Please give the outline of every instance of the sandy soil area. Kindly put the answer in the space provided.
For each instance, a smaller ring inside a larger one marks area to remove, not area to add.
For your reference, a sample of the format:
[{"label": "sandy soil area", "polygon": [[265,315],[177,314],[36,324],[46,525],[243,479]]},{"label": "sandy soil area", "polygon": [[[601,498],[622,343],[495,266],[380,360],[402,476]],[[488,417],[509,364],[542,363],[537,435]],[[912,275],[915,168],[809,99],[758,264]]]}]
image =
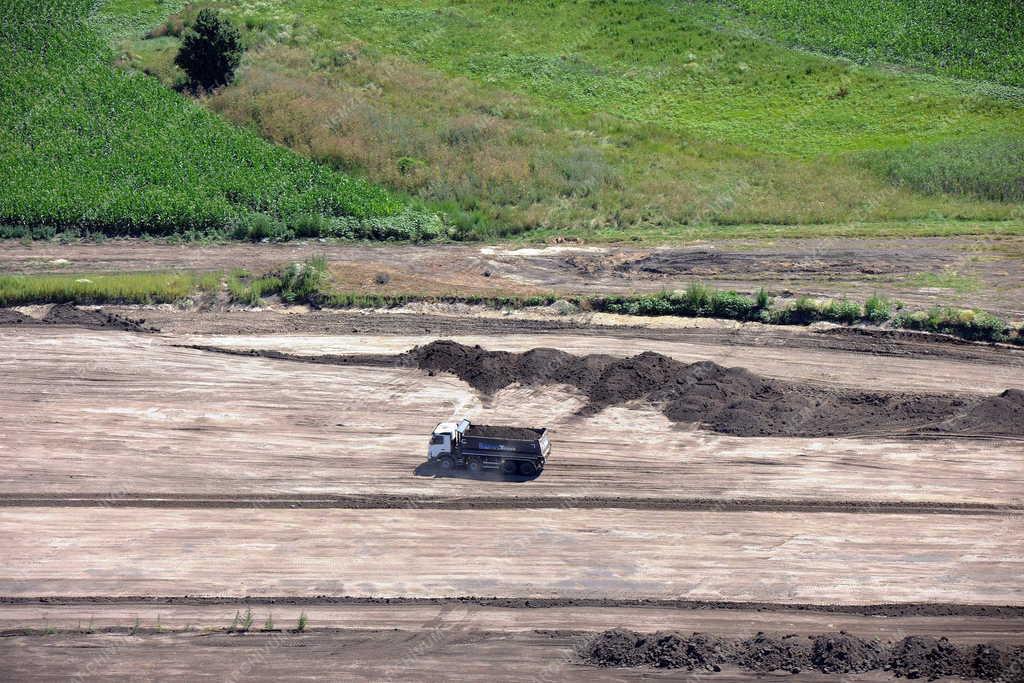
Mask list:
[{"label": "sandy soil area", "polygon": [[[705,241],[682,246],[643,248],[625,245],[500,247],[472,245],[394,246],[300,242],[281,244],[170,245],[132,240],[111,240],[97,244],[22,243],[11,241],[0,244],[0,272],[88,272],[158,270],[228,270],[241,266],[257,272],[316,254],[327,255],[336,284],[345,289],[436,294],[469,293],[619,293],[680,288],[696,280],[751,293],[763,286],[777,295],[846,296],[863,300],[877,291],[922,308],[934,305],[980,306],[1013,317],[1024,317],[1024,279],[1020,276],[1024,249],[1023,238],[974,236],[959,238],[865,239],[836,238],[759,241]],[[375,277],[384,272],[391,278],[386,288],[376,284]]]},{"label": "sandy soil area", "polygon": [[[583,418],[581,395],[564,386],[510,387],[485,398],[453,376],[400,367],[338,366],[201,351],[184,344],[283,350],[296,353],[397,353],[435,338],[442,323],[462,342],[515,351],[541,346],[625,356],[650,349],[687,362],[708,359],[779,378],[832,386],[977,395],[1024,387],[1024,363],[1018,352],[982,346],[751,330],[608,330],[506,325],[388,314],[362,317],[366,328],[344,329],[356,316],[333,316],[334,333],[325,337],[300,324],[296,334],[198,334],[193,321],[155,335],[63,327],[5,327],[0,336],[0,536],[5,542],[0,585],[0,670],[9,680],[117,677],[263,678],[325,675],[398,679],[617,680],[680,675],[649,670],[595,670],[573,656],[582,634],[615,626],[710,631],[741,638],[758,630],[807,634],[843,629],[869,637],[897,638],[909,633],[944,635],[962,643],[1024,644],[1024,621],[1016,610],[979,615],[972,606],[1024,605],[1024,512],[1024,442],[1010,438],[881,436],[781,438],[723,436],[669,421],[652,406],[628,403]],[[423,467],[427,434],[436,422],[457,414],[482,422],[548,426],[555,448],[542,476],[525,482],[438,477]],[[592,606],[498,607],[453,601],[355,605],[318,596],[584,598],[603,601]],[[202,629],[227,627],[245,595],[270,597],[254,607],[255,619],[289,627],[306,611],[311,633],[231,635]],[[952,604],[968,611],[880,616],[793,609],[793,603],[855,606],[882,603]],[[638,607],[614,602],[636,598],[766,602],[777,606],[757,609]],[[222,602],[162,604],[151,599],[221,595]],[[709,681],[752,680],[753,674],[727,669]],[[117,633],[69,633],[90,621]],[[4,600],[53,596],[54,605]],[[875,671],[843,680],[892,680]],[[798,680],[837,680],[824,674],[801,673]]]},{"label": "sandy soil area", "polygon": [[1024,527],[1017,516],[891,515],[604,510],[261,510],[255,511],[90,509],[21,507],[0,510],[0,535],[5,539],[6,571],[0,582],[0,594],[10,596],[65,595],[244,595],[463,596],[668,598],[857,604],[891,602],[954,602],[997,605],[1020,604],[1024,595],[1019,579],[1024,568]]},{"label": "sandy soil area", "polygon": [[[177,347],[178,340],[149,335],[51,328],[43,334],[25,329],[0,331],[0,366],[7,383],[0,397],[0,494],[98,494],[114,502],[133,494],[235,495],[258,499],[294,495],[379,495],[455,498],[469,496],[522,498],[540,496],[665,499],[848,501],[1018,504],[1024,497],[1024,443],[1007,439],[757,438],[723,436],[672,423],[650,406],[611,407],[590,418],[576,415],[582,399],[567,389],[510,387],[487,399],[454,377],[401,368],[341,367],[217,354]],[[539,479],[518,483],[435,477],[419,469],[425,459],[427,434],[439,420],[464,415],[480,422],[545,425],[551,429],[555,455]],[[1005,386],[1014,371],[963,362],[955,365],[949,384],[963,391],[995,390]],[[331,338],[324,338],[321,350],[405,350],[419,338]],[[315,351],[315,338],[276,337],[253,339],[214,339],[218,343]],[[789,354],[773,362],[776,374],[813,377],[821,354]],[[524,349],[536,341],[584,349],[587,338],[493,339],[496,345]],[[890,384],[918,377],[916,365],[900,370],[903,359],[885,359]],[[697,349],[651,343],[671,353],[699,354]],[[614,349],[623,354],[638,347],[638,339],[628,339]],[[862,355],[844,361],[872,365],[876,359]]]}]

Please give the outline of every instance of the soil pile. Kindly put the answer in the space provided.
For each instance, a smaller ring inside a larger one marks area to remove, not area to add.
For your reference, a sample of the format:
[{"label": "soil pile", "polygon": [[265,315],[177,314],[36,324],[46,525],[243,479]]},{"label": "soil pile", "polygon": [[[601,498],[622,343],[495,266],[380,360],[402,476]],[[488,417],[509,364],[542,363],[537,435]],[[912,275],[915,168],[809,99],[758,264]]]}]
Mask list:
[{"label": "soil pile", "polygon": [[732,652],[728,642],[707,634],[695,633],[688,637],[676,632],[659,632],[652,635],[645,635],[623,629],[613,629],[597,635],[589,643],[583,653],[584,658],[600,666],[636,666],[647,665],[662,668],[715,671],[721,671],[721,664],[728,662]]},{"label": "soil pile", "polygon": [[131,331],[153,330],[144,326],[145,321],[132,319],[104,312],[100,310],[91,310],[81,309],[71,304],[57,304],[52,307],[42,319],[43,323],[91,328],[96,329],[109,329]]},{"label": "soil pile", "polygon": [[862,434],[895,434],[919,431],[1024,435],[1024,391],[1008,390],[999,396],[978,398],[868,392],[826,388],[764,378],[741,368],[727,368],[709,361],[687,364],[651,351],[623,359],[600,354],[579,357],[556,349],[538,348],[522,353],[491,351],[447,341],[438,341],[412,349],[405,357],[406,362],[428,371],[452,373],[483,393],[493,393],[509,385],[565,384],[578,388],[589,400],[581,412],[589,415],[613,405],[640,400],[656,405],[672,421],[698,423],[717,432],[742,436],[820,436]]},{"label": "soil pile", "polygon": [[674,632],[660,632],[647,639],[643,653],[645,661],[650,665],[661,668],[674,668],[691,670],[720,671],[721,665],[727,662],[731,653],[728,642],[707,634],[695,633],[688,638]]},{"label": "soil pile", "polygon": [[539,430],[528,428],[506,426],[488,425],[481,425],[471,424],[468,430],[465,432],[466,436],[479,437],[487,437],[520,440],[536,440],[539,434]]},{"label": "soil pile", "polygon": [[0,309],[0,325],[9,325],[32,324],[37,322],[34,318],[25,315],[13,309]]},{"label": "soil pile", "polygon": [[897,643],[892,649],[888,668],[897,676],[913,679],[922,678],[932,680],[945,676],[970,677],[972,673],[964,654],[946,638],[937,639],[929,636],[908,636]]},{"label": "soil pile", "polygon": [[827,673],[841,673],[862,672],[882,668],[885,662],[884,651],[878,641],[867,641],[843,632],[835,634],[826,634],[818,636],[813,641],[811,653],[811,662],[817,669]]},{"label": "soil pile", "polygon": [[753,638],[740,641],[723,640],[712,635],[699,633],[686,637],[676,632],[660,632],[650,635],[616,628],[597,635],[580,652],[591,663],[601,666],[648,666],[695,670],[720,671],[723,664],[733,664],[757,673],[784,672],[796,673],[810,668],[826,673],[845,674],[884,669],[898,677],[934,679],[947,676],[1019,683],[1024,679],[1024,649],[1018,648],[1005,654],[990,644],[978,644],[971,648],[960,649],[945,638],[912,635],[901,640],[888,650],[876,640],[868,641],[843,632],[820,635],[809,639],[794,634],[779,638],[760,633]]},{"label": "soil pile", "polygon": [[761,632],[753,638],[740,643],[739,654],[737,661],[742,667],[758,672],[767,673],[775,671],[786,671],[796,674],[810,665],[810,652],[805,640],[795,635],[790,635],[779,638],[769,636]]},{"label": "soil pile", "polygon": [[644,638],[638,633],[624,629],[611,629],[597,635],[589,642],[584,655],[590,661],[600,666],[638,666],[645,663],[644,651]]}]

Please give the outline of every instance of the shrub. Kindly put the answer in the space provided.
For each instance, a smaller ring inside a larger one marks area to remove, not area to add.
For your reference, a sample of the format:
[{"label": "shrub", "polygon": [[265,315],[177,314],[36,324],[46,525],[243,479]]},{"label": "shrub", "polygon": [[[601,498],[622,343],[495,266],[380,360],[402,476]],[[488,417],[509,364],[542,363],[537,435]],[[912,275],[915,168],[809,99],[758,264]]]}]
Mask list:
[{"label": "shrub", "polygon": [[264,214],[257,214],[251,218],[245,229],[245,237],[251,241],[258,242],[265,239],[269,240],[281,238],[285,232],[283,226],[272,218]]},{"label": "shrub", "polygon": [[893,322],[895,327],[948,334],[975,341],[1001,341],[1009,336],[1010,331],[1005,321],[987,312],[968,309],[940,308],[936,307],[926,312],[917,312],[898,316]]},{"label": "shrub", "polygon": [[175,59],[175,63],[184,70],[193,86],[208,90],[230,83],[241,60],[242,49],[240,33],[232,23],[211,9],[203,9],[198,15],[193,25],[184,35],[179,53]]},{"label": "shrub", "polygon": [[821,318],[827,320],[841,323],[852,324],[861,318],[861,306],[844,298],[839,300],[833,300],[820,309]]},{"label": "shrub", "polygon": [[320,237],[324,234],[326,226],[326,222],[324,218],[318,215],[312,214],[303,214],[296,218],[291,224],[291,230],[296,237],[316,238]]},{"label": "shrub", "polygon": [[892,303],[887,299],[876,294],[870,297],[864,304],[864,319],[870,322],[877,324],[888,320],[892,314]]},{"label": "shrub", "polygon": [[280,295],[283,300],[290,303],[309,300],[318,292],[326,270],[326,261],[324,257],[313,257],[302,263],[293,263],[286,267],[280,274]]},{"label": "shrub", "polygon": [[768,321],[777,324],[808,324],[820,319],[820,312],[818,303],[808,297],[804,296],[797,299],[787,307],[772,312],[769,317]]}]

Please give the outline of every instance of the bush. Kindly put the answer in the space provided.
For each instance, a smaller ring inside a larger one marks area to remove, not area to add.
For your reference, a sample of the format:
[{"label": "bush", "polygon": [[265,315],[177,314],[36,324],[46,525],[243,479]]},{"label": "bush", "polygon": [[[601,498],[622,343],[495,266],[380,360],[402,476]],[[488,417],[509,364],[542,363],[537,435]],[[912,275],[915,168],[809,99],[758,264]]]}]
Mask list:
[{"label": "bush", "polygon": [[893,322],[895,327],[948,334],[975,341],[1001,341],[1009,337],[1010,331],[1005,321],[987,312],[968,309],[940,308],[933,308],[926,312],[916,312],[897,317]]},{"label": "bush", "polygon": [[884,322],[890,318],[892,314],[892,303],[887,299],[878,295],[873,295],[864,303],[864,319],[868,321],[876,324]]},{"label": "bush", "polygon": [[840,323],[852,324],[861,318],[861,309],[860,305],[846,299],[832,300],[819,311],[822,319]]},{"label": "bush", "polygon": [[257,214],[251,218],[245,229],[244,237],[252,241],[257,242],[267,239],[280,239],[284,234],[284,229],[282,225],[269,216],[262,214]]},{"label": "bush", "polygon": [[321,216],[313,214],[304,214],[295,219],[291,225],[291,229],[296,237],[315,238],[321,237],[326,231],[326,222]]},{"label": "bush", "polygon": [[230,22],[211,9],[203,9],[198,15],[194,24],[184,35],[179,53],[175,59],[175,64],[184,70],[193,86],[208,90],[230,83],[240,62],[242,53],[241,37],[237,28]]},{"label": "bush", "polygon": [[292,263],[283,270],[279,276],[281,282],[280,293],[282,300],[291,303],[302,301],[308,301],[319,292],[320,285],[326,272],[326,259],[321,256],[309,258],[305,263]]}]

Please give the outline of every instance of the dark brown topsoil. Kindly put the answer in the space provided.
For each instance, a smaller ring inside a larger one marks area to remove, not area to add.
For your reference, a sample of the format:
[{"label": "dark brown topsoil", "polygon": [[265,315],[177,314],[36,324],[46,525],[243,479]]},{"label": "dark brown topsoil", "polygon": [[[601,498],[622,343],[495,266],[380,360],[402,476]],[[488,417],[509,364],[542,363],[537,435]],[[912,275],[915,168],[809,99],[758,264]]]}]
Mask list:
[{"label": "dark brown topsoil", "polygon": [[489,394],[515,383],[526,385],[563,384],[578,388],[589,400],[580,413],[593,414],[609,406],[640,400],[656,405],[672,421],[700,424],[714,431],[741,436],[799,436],[908,434],[926,432],[1024,436],[1024,391],[1010,388],[997,396],[970,397],[874,392],[826,388],[765,378],[741,368],[727,368],[709,361],[687,364],[651,351],[623,359],[605,355],[576,356],[556,349],[538,348],[522,353],[494,351],[444,340],[414,348],[406,356],[411,364],[428,371],[453,373],[483,393]]},{"label": "dark brown topsoil", "polygon": [[867,641],[844,632],[818,635],[813,641],[811,652],[811,662],[815,668],[827,673],[840,673],[863,672],[881,668],[885,660],[885,653],[880,643],[876,640]]},{"label": "dark brown topsoil", "polygon": [[796,635],[789,635],[779,638],[767,635],[762,632],[752,638],[739,642],[736,648],[736,662],[748,670],[766,673],[777,671],[787,671],[791,673],[798,673],[810,665],[810,648],[805,640]]},{"label": "dark brown topsoil", "polygon": [[58,304],[53,306],[41,320],[42,323],[83,327],[98,329],[108,329],[132,331],[142,331],[147,330],[144,320],[138,320],[104,312],[100,310],[91,310],[81,309],[71,304]]},{"label": "dark brown topsoil", "polygon": [[12,309],[6,309],[0,308],[0,325],[25,324],[32,324],[37,322],[36,319],[32,318]]},{"label": "dark brown topsoil", "polygon": [[146,326],[145,321],[98,310],[82,309],[67,303],[53,305],[42,318],[33,318],[12,309],[0,309],[0,325],[55,325],[81,327],[93,329],[108,329],[126,331],[157,331],[156,328]]},{"label": "dark brown topsoil", "polygon": [[1024,659],[1020,648],[1004,651],[990,644],[980,644],[970,647],[958,647],[945,638],[912,635],[886,647],[876,640],[867,641],[843,632],[806,637],[795,635],[776,637],[760,633],[750,639],[731,641],[708,634],[695,633],[688,637],[675,632],[643,634],[624,629],[613,629],[596,635],[581,648],[580,654],[586,661],[601,666],[649,666],[695,670],[719,671],[723,664],[734,664],[757,673],[786,672],[795,673],[808,669],[841,674],[885,669],[897,677],[934,679],[946,676],[1003,681],[1018,680]]},{"label": "dark brown topsoil", "polygon": [[467,436],[478,437],[487,437],[529,441],[536,440],[540,434],[542,430],[538,429],[498,425],[483,425],[471,424],[465,433]]}]

